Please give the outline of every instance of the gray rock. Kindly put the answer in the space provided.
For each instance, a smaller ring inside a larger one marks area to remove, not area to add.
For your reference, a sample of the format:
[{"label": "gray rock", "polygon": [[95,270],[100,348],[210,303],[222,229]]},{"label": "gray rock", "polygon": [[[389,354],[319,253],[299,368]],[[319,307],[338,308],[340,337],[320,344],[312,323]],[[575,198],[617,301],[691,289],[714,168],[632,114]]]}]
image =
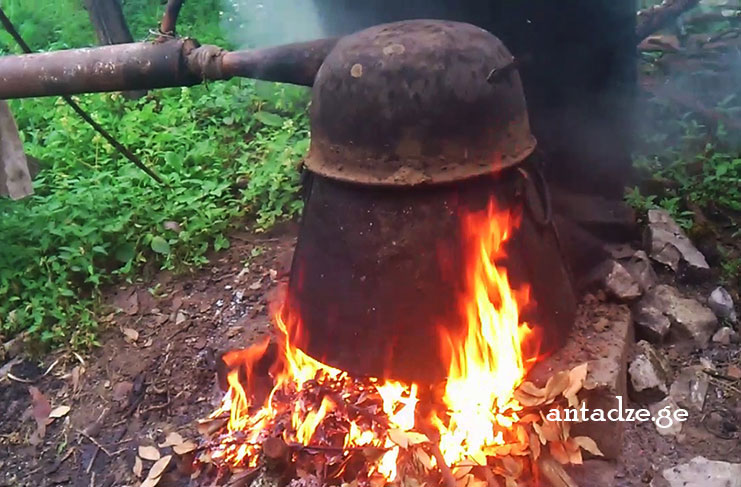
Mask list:
[{"label": "gray rock", "polygon": [[642,291],[639,285],[630,273],[626,269],[623,265],[615,261],[609,262],[605,276],[603,280],[603,284],[607,293],[621,301],[630,301],[638,298],[642,295]]},{"label": "gray rock", "polygon": [[692,366],[682,369],[675,380],[671,385],[669,393],[676,403],[684,408],[698,412],[702,412],[709,385],[707,378],[702,366]]},{"label": "gray rock", "polygon": [[[636,306],[635,310],[637,315],[649,308],[653,308],[663,314],[671,323],[671,332],[693,338],[697,345],[702,347],[706,346],[717,328],[718,320],[712,311],[694,299],[682,297],[676,288],[666,285],[659,285],[648,292]],[[655,312],[647,312],[655,314]]]},{"label": "gray rock", "polygon": [[728,345],[735,341],[736,341],[737,335],[733,329],[729,327],[722,327],[713,335],[712,340],[713,342]]},{"label": "gray rock", "polygon": [[663,436],[676,436],[681,433],[683,422],[675,420],[677,411],[681,409],[671,396],[669,396],[657,403],[650,405],[648,409],[651,413],[653,418],[658,418],[662,410],[666,410],[670,416],[670,419],[663,419],[659,421],[654,421],[654,424],[658,433]]},{"label": "gray rock", "polygon": [[644,244],[651,258],[669,267],[676,272],[680,270],[681,265],[689,271],[698,275],[706,275],[710,268],[704,256],[692,243],[682,230],[665,210],[648,210],[648,224],[644,233]]},{"label": "gray rock", "polygon": [[734,323],[737,322],[737,315],[735,309],[733,300],[730,294],[722,287],[718,287],[713,290],[709,297],[707,302],[708,306],[716,315],[718,317],[722,319],[727,319]]},{"label": "gray rock", "polygon": [[669,332],[671,324],[669,319],[663,312],[652,306],[639,303],[633,311],[633,317],[636,329],[637,336],[650,342],[658,344],[662,342]]},{"label": "gray rock", "polygon": [[670,487],[741,487],[741,464],[735,464],[719,461],[711,461],[701,456],[693,458],[690,462],[663,471],[662,476],[668,483]]},{"label": "gray rock", "polygon": [[640,250],[633,253],[630,257],[619,260],[620,264],[629,272],[642,291],[646,292],[655,286],[657,282],[657,277],[650,260],[647,254],[644,251]]},{"label": "gray rock", "polygon": [[632,399],[637,402],[648,403],[656,402],[667,396],[669,391],[667,386],[670,373],[670,369],[664,356],[649,343],[645,341],[640,341],[636,344],[637,350],[635,357],[629,365],[628,373],[630,378],[630,394]]}]

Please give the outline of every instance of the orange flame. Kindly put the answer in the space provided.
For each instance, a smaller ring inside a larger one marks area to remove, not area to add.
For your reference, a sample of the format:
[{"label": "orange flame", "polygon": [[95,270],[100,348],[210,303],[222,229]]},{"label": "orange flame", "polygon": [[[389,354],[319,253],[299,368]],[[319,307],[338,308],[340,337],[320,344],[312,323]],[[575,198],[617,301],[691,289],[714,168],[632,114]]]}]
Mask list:
[{"label": "orange flame", "polygon": [[[516,443],[527,445],[527,435],[515,423],[522,408],[513,397],[514,390],[522,381],[533,357],[523,357],[522,344],[534,336],[532,329],[520,320],[521,309],[530,301],[527,290],[517,293],[511,288],[506,271],[496,264],[504,257],[503,244],[518,222],[511,212],[497,210],[492,200],[484,211],[462,215],[466,288],[459,301],[466,331],[459,337],[441,330],[442,350],[449,362],[447,383],[443,397],[436,399],[445,405],[445,411],[434,413],[426,420],[440,433],[439,448],[448,465],[485,464],[496,448]],[[273,316],[279,333],[280,351],[278,361],[272,369],[273,387],[263,406],[256,409],[253,404],[254,384],[251,378],[256,362],[267,352],[267,340],[247,350],[225,355],[225,363],[232,368],[228,376],[229,390],[221,407],[211,417],[229,414],[228,433],[239,434],[239,441],[224,441],[212,456],[234,465],[256,465],[260,444],[281,418],[289,418],[281,434],[285,442],[313,445],[332,441],[323,433],[323,423],[331,419],[347,426],[339,446],[344,448],[374,446],[384,451],[368,472],[368,476],[379,475],[389,483],[397,478],[397,459],[400,453],[399,440],[391,437],[398,432],[428,441],[419,431],[418,386],[389,380],[352,378],[345,372],[317,361],[296,347],[292,341],[302,332],[299,319],[282,310]],[[384,420],[382,425],[349,412],[349,406],[366,397],[377,397]],[[302,399],[301,392],[312,392],[316,384],[322,384],[322,395],[306,394],[310,399]]]},{"label": "orange flame", "polygon": [[505,270],[497,267],[496,261],[504,257],[503,244],[507,239],[515,218],[508,212],[498,212],[491,201],[485,212],[464,215],[463,224],[464,240],[469,247],[466,255],[474,257],[468,259],[466,281],[469,287],[461,301],[467,326],[464,337],[452,337],[446,330],[441,331],[443,347],[450,355],[449,371],[443,400],[448,409],[446,422],[436,416],[433,420],[441,434],[440,448],[446,461],[450,464],[471,460],[478,464],[486,464],[484,452],[489,447],[505,443],[500,430],[510,428],[517,419],[516,411],[523,409],[513,398],[513,393],[526,374],[521,344],[532,335],[532,330],[519,319],[520,310],[528,302],[529,294],[526,290],[517,297],[511,287]]}]

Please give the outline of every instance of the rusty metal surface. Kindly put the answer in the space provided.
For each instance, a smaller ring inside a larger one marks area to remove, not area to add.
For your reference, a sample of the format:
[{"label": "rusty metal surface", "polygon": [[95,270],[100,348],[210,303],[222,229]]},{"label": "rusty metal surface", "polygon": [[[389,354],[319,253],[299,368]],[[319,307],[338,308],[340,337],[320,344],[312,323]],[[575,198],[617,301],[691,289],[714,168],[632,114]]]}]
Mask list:
[{"label": "rusty metal surface", "polygon": [[245,51],[228,52],[216,46],[206,45],[200,46],[193,39],[175,39],[153,43],[135,43],[33,54],[0,57],[0,99],[4,99],[159,88],[195,85],[206,80],[225,80],[237,76],[311,86],[321,63],[338,39],[327,39]]},{"label": "rusty metal surface", "polygon": [[317,73],[325,58],[338,42],[338,38],[330,38],[259,49],[233,52],[228,52],[223,56],[222,68],[226,76],[235,76],[295,84],[305,86],[312,86]]},{"label": "rusty metal surface", "polygon": [[173,40],[162,43],[134,43],[63,51],[0,57],[0,99],[55,95],[66,95],[93,92],[119,91],[193,85],[202,81],[187,69],[184,62],[184,54],[197,47],[192,40]]},{"label": "rusty metal surface", "polygon": [[[441,381],[447,373],[439,356],[439,325],[460,333],[463,325],[457,295],[464,288],[460,215],[463,210],[483,210],[491,197],[495,197],[498,205],[516,209],[521,205],[518,178],[516,171],[507,171],[497,177],[485,176],[459,183],[412,188],[372,187],[349,184],[314,175],[307,200],[288,288],[289,320],[301,316],[305,333],[294,338],[300,347],[316,358],[359,375],[383,376],[426,383]],[[539,324],[544,334],[544,351],[554,350],[563,344],[573,322],[576,303],[552,230],[536,225],[527,215],[506,248],[508,256],[504,262],[515,288],[530,282],[537,306],[526,309],[524,319]]]},{"label": "rusty metal surface", "polygon": [[454,181],[477,176],[517,164],[530,154],[536,145],[530,131],[525,101],[517,69],[509,69],[490,83],[486,80],[493,70],[502,69],[512,64],[512,55],[495,36],[473,25],[445,21],[415,20],[381,25],[341,38],[320,69],[314,87],[311,111],[312,127],[312,142],[306,165],[313,172],[339,180],[378,185],[411,185]]}]

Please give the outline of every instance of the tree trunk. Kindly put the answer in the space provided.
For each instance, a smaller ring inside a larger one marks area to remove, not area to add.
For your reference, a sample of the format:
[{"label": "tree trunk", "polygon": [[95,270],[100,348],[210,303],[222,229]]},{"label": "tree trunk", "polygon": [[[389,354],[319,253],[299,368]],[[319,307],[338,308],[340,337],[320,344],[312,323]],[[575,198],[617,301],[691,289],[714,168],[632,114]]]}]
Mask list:
[{"label": "tree trunk", "polygon": [[[101,45],[107,45],[129,43],[133,42],[133,38],[125,19],[121,5],[120,0],[84,0],[84,4],[89,14],[90,19],[94,27],[98,40]],[[133,99],[141,98],[146,95],[146,91],[141,90],[124,92],[123,94],[126,98]]]}]

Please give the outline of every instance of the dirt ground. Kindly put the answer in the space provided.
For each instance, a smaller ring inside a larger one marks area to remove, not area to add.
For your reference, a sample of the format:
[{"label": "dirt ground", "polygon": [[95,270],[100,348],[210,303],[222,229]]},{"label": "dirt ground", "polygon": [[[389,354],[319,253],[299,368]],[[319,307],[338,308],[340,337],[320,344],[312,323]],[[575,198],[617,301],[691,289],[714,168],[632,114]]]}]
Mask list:
[{"label": "dirt ground", "polygon": [[[123,310],[109,315],[110,328],[101,338],[102,346],[87,357],[61,351],[44,358],[41,362],[19,361],[9,370],[14,378],[0,381],[0,402],[4,410],[0,420],[0,485],[9,487],[65,485],[79,487],[135,486],[141,482],[133,473],[137,447],[160,444],[169,432],[177,432],[186,438],[198,439],[195,422],[216,408],[223,394],[217,387],[216,364],[219,352],[244,346],[269,331],[269,301],[287,275],[297,230],[292,223],[267,235],[234,234],[231,248],[212,259],[212,264],[195,274],[175,277],[167,273],[158,274],[153,281],[111,289],[108,303]],[[680,441],[659,435],[652,423],[628,424],[617,476],[618,487],[645,486],[661,470],[700,455],[713,459],[741,462],[741,442],[737,425],[741,422],[741,404],[735,392],[711,386],[704,412],[691,414]],[[719,365],[741,360],[738,345],[713,344],[701,354],[687,349],[668,349],[673,366],[699,363],[701,355]],[[69,412],[49,424],[42,439],[37,441],[38,426],[34,420],[34,408],[40,407],[28,391],[35,386],[53,409],[67,405]],[[174,467],[159,482],[163,487],[188,485],[190,457],[174,455]]]},{"label": "dirt ground", "polygon": [[[194,421],[205,416],[214,409],[223,395],[218,388],[215,374],[217,357],[221,352],[243,347],[269,330],[269,301],[289,267],[296,234],[295,225],[286,225],[266,235],[232,234],[230,249],[217,255],[206,268],[192,275],[174,277],[168,273],[161,273],[151,282],[111,289],[108,302],[124,310],[108,316],[109,328],[100,339],[101,347],[85,357],[63,351],[44,357],[41,362],[20,361],[9,370],[15,379],[4,379],[0,384],[0,486],[21,487],[61,485],[93,487],[140,485],[132,471],[138,446],[160,444],[168,433],[176,431],[186,438],[197,438]],[[41,442],[33,447],[36,426],[29,387],[37,387],[53,408],[69,406],[69,412],[49,425]],[[187,485],[188,476],[175,469],[159,485]],[[187,471],[188,458],[177,459]]]}]

